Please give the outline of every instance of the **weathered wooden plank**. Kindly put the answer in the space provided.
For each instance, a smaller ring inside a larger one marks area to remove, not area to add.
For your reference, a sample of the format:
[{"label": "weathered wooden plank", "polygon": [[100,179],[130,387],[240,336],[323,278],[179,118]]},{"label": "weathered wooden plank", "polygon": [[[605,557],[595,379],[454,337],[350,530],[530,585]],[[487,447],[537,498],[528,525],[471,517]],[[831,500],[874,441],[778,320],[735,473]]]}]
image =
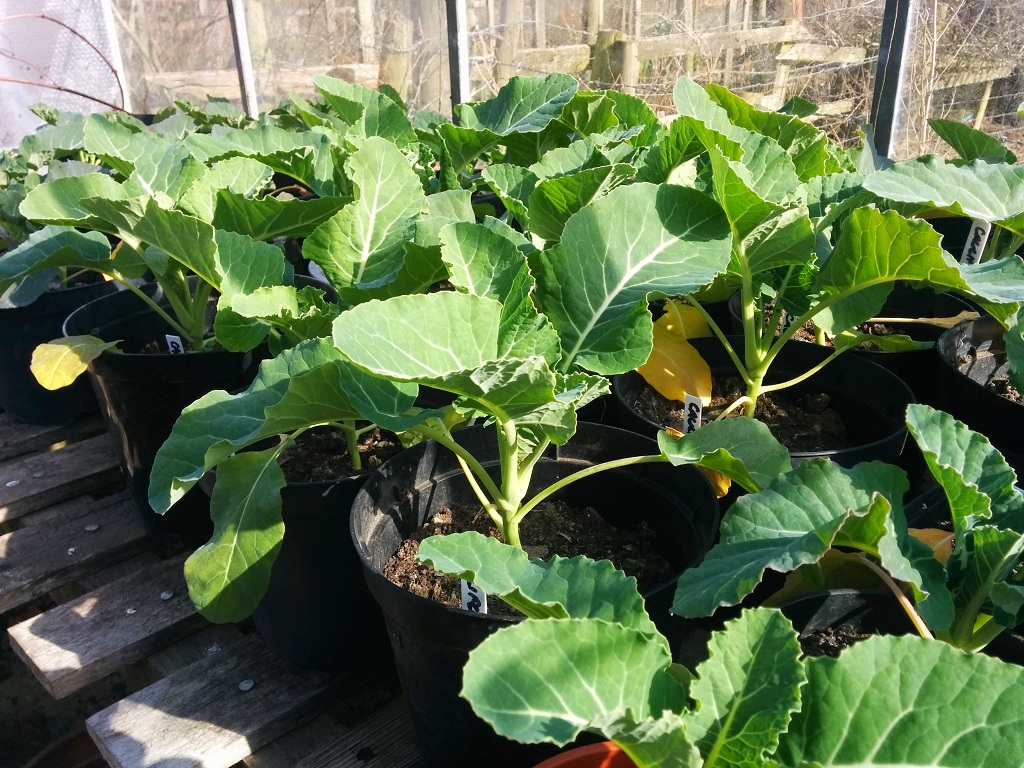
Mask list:
[{"label": "weathered wooden plank", "polygon": [[591,56],[591,46],[583,44],[557,46],[546,48],[529,48],[521,49],[515,53],[516,66],[534,72],[548,72],[579,73],[589,68]]},{"label": "weathered wooden plank", "polygon": [[864,64],[867,55],[865,47],[835,46],[811,43],[797,43],[776,56],[777,61],[803,62],[837,64]]},{"label": "weathered wooden plank", "polygon": [[803,42],[814,40],[813,34],[802,25],[789,25],[741,30],[733,30],[696,36],[685,34],[644,38],[638,41],[639,55],[642,62],[646,62],[678,55],[705,51],[716,52],[723,49],[740,48],[747,46]]},{"label": "weathered wooden plank", "polygon": [[77,508],[59,525],[26,527],[0,536],[0,614],[43,595],[60,585],[73,581],[110,563],[140,551],[148,546],[147,532],[127,491],[96,501],[84,508]]},{"label": "weathered wooden plank", "polygon": [[328,712],[316,717],[309,722],[271,742],[241,761],[245,768],[294,768],[299,761],[336,743],[347,734],[350,729],[339,722]]},{"label": "weathered wooden plank", "polygon": [[53,698],[62,698],[126,665],[145,658],[150,652],[198,629],[207,622],[196,613],[188,595],[182,567],[185,557],[180,556],[144,569],[9,628],[12,646]]},{"label": "weathered wooden plank", "polygon": [[0,464],[0,522],[5,522],[71,497],[81,495],[110,483],[119,477],[118,461],[111,438],[106,434],[101,434],[83,441],[69,444],[57,450],[16,458]]},{"label": "weathered wooden plank", "polygon": [[5,413],[0,413],[0,461],[5,461],[15,457],[47,449],[56,444],[76,441],[102,432],[105,428],[102,418],[97,414],[85,416],[67,425],[42,425],[26,424],[18,422]]},{"label": "weathered wooden plank", "polygon": [[298,720],[327,705],[337,682],[322,672],[299,669],[272,655],[258,638],[250,637],[190,666],[126,698],[87,719],[86,726],[107,762],[116,768],[147,768],[154,766],[228,768],[268,742],[293,728]]},{"label": "weathered wooden plank", "polygon": [[[354,728],[337,742],[311,755],[297,763],[296,768],[416,768],[419,764],[418,755],[404,699],[398,698]],[[486,764],[486,758],[482,756],[481,765]]]}]

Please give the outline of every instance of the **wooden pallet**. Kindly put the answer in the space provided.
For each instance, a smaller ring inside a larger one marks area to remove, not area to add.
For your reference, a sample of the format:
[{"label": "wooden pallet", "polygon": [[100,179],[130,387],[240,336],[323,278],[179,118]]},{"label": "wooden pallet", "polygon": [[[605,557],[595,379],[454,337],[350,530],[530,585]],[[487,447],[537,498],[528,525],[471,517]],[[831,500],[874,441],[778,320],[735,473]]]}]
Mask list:
[{"label": "wooden pallet", "polygon": [[84,419],[66,428],[21,426],[0,413],[0,612],[20,617],[8,630],[11,646],[51,697],[65,698],[118,671],[144,669],[137,691],[90,716],[84,725],[109,765],[132,768],[162,765],[267,768],[301,765],[319,768],[414,768],[419,764],[405,709],[393,686],[382,685],[376,670],[357,671],[344,677],[298,668],[271,655],[257,635],[243,627],[211,625],[193,610],[181,572],[185,553],[163,559],[152,549],[139,514],[121,482],[111,442],[97,419]]}]

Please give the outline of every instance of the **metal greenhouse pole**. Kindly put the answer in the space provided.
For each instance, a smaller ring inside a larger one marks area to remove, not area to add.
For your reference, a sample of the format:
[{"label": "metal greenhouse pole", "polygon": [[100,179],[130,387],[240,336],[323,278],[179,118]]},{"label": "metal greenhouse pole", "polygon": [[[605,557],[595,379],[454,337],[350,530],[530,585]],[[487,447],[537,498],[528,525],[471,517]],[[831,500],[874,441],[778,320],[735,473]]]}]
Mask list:
[{"label": "metal greenhouse pole", "polygon": [[253,67],[246,22],[244,0],[228,0],[228,7],[240,86],[243,110],[251,118],[256,118],[258,114],[258,101]]},{"label": "metal greenhouse pole", "polygon": [[467,0],[445,0],[446,5],[451,99],[454,114],[454,106],[471,99],[470,66],[470,49],[469,45]]},{"label": "metal greenhouse pole", "polygon": [[882,22],[879,55],[874,84],[870,121],[874,128],[874,137],[877,153],[889,157],[894,148],[896,134],[904,120],[905,102],[903,96],[905,92],[912,30],[913,0],[886,0]]}]

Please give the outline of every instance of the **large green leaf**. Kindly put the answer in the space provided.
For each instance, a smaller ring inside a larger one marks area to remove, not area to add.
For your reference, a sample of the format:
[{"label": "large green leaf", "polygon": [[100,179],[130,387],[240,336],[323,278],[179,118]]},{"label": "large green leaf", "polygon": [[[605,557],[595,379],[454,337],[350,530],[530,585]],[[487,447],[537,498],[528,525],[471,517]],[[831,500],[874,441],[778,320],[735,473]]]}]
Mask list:
[{"label": "large green leaf", "polygon": [[583,557],[563,558],[556,556],[548,560],[530,559],[524,551],[475,532],[429,537],[422,542],[416,559],[431,564],[436,570],[474,583],[487,594],[499,597],[531,618],[538,619],[556,618],[597,619],[620,624],[649,635],[652,643],[664,641],[643,609],[643,600],[637,591],[635,578],[627,576],[606,560],[598,561]]},{"label": "large green leaf", "polygon": [[[283,251],[272,244],[253,239],[247,235],[225,230],[214,230],[216,281],[212,283],[226,296],[253,291],[262,286],[279,285],[284,280],[285,262]],[[178,251],[168,251],[178,259]]]},{"label": "large green leaf", "polygon": [[[958,558],[950,561],[949,567],[953,598],[958,614],[958,621],[952,632],[953,644],[969,647],[980,613],[985,609],[993,614],[993,620],[1005,629],[1014,628],[1019,622],[1018,617],[1024,604],[1020,591],[1020,584],[999,593],[997,586],[1012,587],[1006,583],[1024,559],[1024,534],[982,525],[973,528],[965,538],[956,544],[964,552],[963,565]],[[1005,599],[993,603],[991,598],[1001,596]]]},{"label": "large green leaf", "polygon": [[712,422],[685,435],[675,436],[663,430],[658,433],[658,443],[663,454],[675,465],[694,463],[725,474],[751,493],[767,487],[781,474],[793,469],[788,450],[777,441],[765,424],[751,418],[732,418]]},{"label": "large green leaf", "polygon": [[792,714],[800,709],[801,699],[800,687],[806,682],[806,673],[799,661],[801,650],[794,628],[779,611],[747,611],[726,625],[725,632],[714,633],[709,644],[709,659],[697,667],[697,677],[690,686],[689,696],[700,704],[687,724],[688,736],[712,765],[742,766],[760,768],[774,752],[781,734],[787,730]]},{"label": "large green leaf", "polygon": [[531,194],[529,200],[529,224],[531,233],[547,241],[559,241],[566,221],[583,206],[594,201],[630,179],[635,171],[629,164],[617,164],[582,170],[572,174],[540,180]]},{"label": "large green leaf", "polygon": [[81,204],[83,200],[95,198],[114,200],[125,199],[127,196],[122,187],[107,174],[92,173],[83,176],[67,177],[39,185],[30,191],[21,204],[19,210],[23,216],[39,223],[78,227],[107,232],[111,229],[103,219],[99,218]]},{"label": "large green leaf", "polygon": [[248,198],[266,189],[272,184],[273,168],[255,159],[244,157],[232,157],[215,163],[207,171],[178,201],[178,206],[183,210],[207,222],[213,222],[218,196],[230,194]]},{"label": "large green leaf", "polygon": [[1016,475],[1004,458],[983,435],[973,431],[950,415],[923,404],[911,404],[906,411],[908,428],[921,451],[930,470],[943,488],[949,501],[957,539],[961,538],[974,526],[993,517],[993,509],[1003,510],[1009,505],[1018,506],[1020,494],[1014,489]]},{"label": "large green leaf", "polygon": [[416,134],[404,108],[383,92],[323,75],[313,77],[314,83],[328,104],[351,126],[349,135],[365,138],[374,136],[383,138],[400,147],[409,145],[416,140]]},{"label": "large green leaf", "polygon": [[474,223],[455,223],[442,230],[442,257],[449,269],[451,283],[459,290],[494,299],[502,304],[498,355],[505,357],[525,357],[539,354],[552,362],[557,362],[560,341],[546,318],[538,313],[532,301],[534,282],[524,256],[505,232]]},{"label": "large green leaf", "polygon": [[[15,282],[32,273],[57,267],[75,267],[86,268],[109,274],[114,268],[109,241],[99,232],[80,232],[70,227],[48,226],[33,233],[17,248],[0,256],[0,297]],[[28,304],[35,300],[47,287],[41,283],[31,295],[19,292],[18,304]]]},{"label": "large green leaf", "polygon": [[279,551],[284,532],[284,524],[281,518],[280,490],[285,484],[285,478],[276,460],[281,448],[239,454],[220,463],[210,504],[214,530],[211,540],[199,548],[186,561],[184,569],[190,597],[199,612],[211,621],[220,622],[239,621],[250,614],[266,591],[272,565]]},{"label": "large green leaf", "polygon": [[970,161],[980,159],[985,159],[1013,164],[1017,162],[1016,156],[997,138],[961,122],[939,119],[929,119],[928,123],[935,133],[954,149],[963,160]]},{"label": "large green leaf", "polygon": [[937,208],[991,222],[998,222],[1019,234],[1024,234],[1024,167],[1000,163],[991,164],[981,160],[959,165],[944,160],[938,156],[931,155],[897,164],[884,171],[868,176],[864,182],[865,188],[884,198],[898,202],[927,204],[931,208]]},{"label": "large green leaf", "polygon": [[134,130],[103,115],[96,114],[87,116],[83,127],[85,151],[100,156],[106,166],[115,170],[123,177],[130,175],[140,160],[152,154],[161,155],[169,145],[168,141],[157,134],[146,131]]},{"label": "large green leaf", "polygon": [[595,619],[550,619],[525,622],[499,631],[471,653],[463,672],[462,696],[470,700],[475,712],[501,735],[529,743],[552,742],[561,746],[573,740],[590,721],[631,713],[638,719],[649,715],[648,700],[652,678],[670,665],[668,649],[661,643],[652,643],[648,634],[617,624]]},{"label": "large green leaf", "polygon": [[494,98],[484,102],[461,104],[456,108],[462,127],[489,131],[500,136],[507,136],[513,133],[539,132],[560,115],[578,89],[577,80],[569,75],[555,73],[542,78],[514,76],[502,87]]},{"label": "large green leaf", "polygon": [[779,765],[795,767],[816,764],[826,768],[837,766],[939,766],[943,768],[1024,764],[1024,715],[1018,701],[1024,686],[1024,669],[980,654],[966,654],[947,645],[912,637],[871,637],[845,650],[838,659],[819,657],[807,659],[808,682],[802,692],[803,706],[780,741],[776,759]]},{"label": "large green leaf", "polygon": [[882,307],[894,282],[900,280],[923,282],[936,288],[955,288],[966,292],[970,290],[955,262],[940,247],[938,234],[924,222],[907,220],[893,211],[883,213],[871,208],[858,208],[850,213],[834,250],[815,278],[814,290],[829,305],[815,316],[815,322],[828,333],[837,333],[852,328],[876,314]]},{"label": "large green leaf", "polygon": [[362,290],[381,287],[394,280],[402,267],[405,254],[404,243],[415,236],[415,218],[426,209],[426,199],[417,176],[410,168],[404,156],[395,146],[380,138],[370,138],[350,159],[352,180],[358,191],[356,199],[313,232],[303,245],[303,254],[320,266],[345,303],[354,304],[366,298]]},{"label": "large green leaf", "polygon": [[[777,477],[766,490],[739,498],[723,517],[719,541],[698,567],[685,571],[678,581],[673,612],[686,616],[707,616],[720,606],[736,604],[759,583],[767,568],[785,574],[805,564],[817,562],[836,542],[848,518],[883,513],[889,510],[877,504],[876,489],[889,489],[889,495],[901,498],[907,482],[899,469],[883,464],[863,464],[848,470],[825,460],[804,461],[793,472]],[[844,544],[855,544],[849,530],[843,539]]]},{"label": "large green leaf", "polygon": [[271,197],[260,199],[247,198],[224,190],[217,193],[212,220],[214,227],[248,235],[257,240],[267,241],[280,237],[292,237],[303,238],[309,236],[316,227],[329,219],[351,201],[347,198],[318,197],[309,200],[297,199],[282,200]]},{"label": "large green leaf", "polygon": [[562,341],[561,371],[568,372],[576,366],[604,375],[624,372],[645,363],[652,345],[652,320],[646,306],[649,295],[688,294],[713,280],[727,266],[731,239],[726,221],[718,205],[700,192],[680,187],[641,183],[619,187],[573,215],[564,228],[560,244],[538,255],[532,265],[537,281],[537,299],[542,312],[551,320]]}]

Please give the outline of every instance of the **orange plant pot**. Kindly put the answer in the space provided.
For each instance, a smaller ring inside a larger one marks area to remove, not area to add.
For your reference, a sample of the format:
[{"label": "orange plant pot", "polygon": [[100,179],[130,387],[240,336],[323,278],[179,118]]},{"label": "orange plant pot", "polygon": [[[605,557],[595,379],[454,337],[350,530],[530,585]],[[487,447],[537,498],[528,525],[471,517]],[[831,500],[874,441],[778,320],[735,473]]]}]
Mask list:
[{"label": "orange plant pot", "polygon": [[635,764],[630,757],[611,741],[602,743],[575,748],[548,759],[539,764],[534,768],[636,768]]}]

